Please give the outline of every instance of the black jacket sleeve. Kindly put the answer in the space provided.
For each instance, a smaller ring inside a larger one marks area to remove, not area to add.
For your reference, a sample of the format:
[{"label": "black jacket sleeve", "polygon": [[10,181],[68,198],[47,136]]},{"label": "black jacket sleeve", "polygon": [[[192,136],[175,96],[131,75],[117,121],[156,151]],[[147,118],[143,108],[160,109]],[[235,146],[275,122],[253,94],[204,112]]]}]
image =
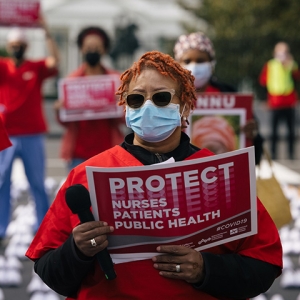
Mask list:
[{"label": "black jacket sleeve", "polygon": [[[204,262],[205,274],[205,280],[199,284],[192,285],[198,289],[220,299],[244,299],[253,297],[268,290],[275,279],[281,272],[280,267],[252,258],[235,254],[225,254],[219,255],[203,252],[202,254]],[[34,268],[36,272],[49,287],[58,293],[65,296],[75,296],[80,287],[82,282],[89,272],[93,270],[96,260],[83,256],[78,257],[72,234],[69,239],[61,246],[57,249],[51,250],[35,262]]]},{"label": "black jacket sleeve", "polygon": [[204,261],[205,277],[202,283],[192,285],[196,288],[219,299],[246,299],[254,297],[268,290],[276,278],[281,272],[281,268],[266,262],[246,256],[242,256],[238,254],[225,254],[219,255],[203,252],[202,255]]},{"label": "black jacket sleeve", "polygon": [[58,248],[49,251],[39,259],[35,261],[34,270],[49,287],[59,294],[66,296],[71,296],[76,294],[80,287],[83,280],[94,267],[95,259],[84,256],[79,257],[77,253],[75,245],[72,234],[65,243]]}]

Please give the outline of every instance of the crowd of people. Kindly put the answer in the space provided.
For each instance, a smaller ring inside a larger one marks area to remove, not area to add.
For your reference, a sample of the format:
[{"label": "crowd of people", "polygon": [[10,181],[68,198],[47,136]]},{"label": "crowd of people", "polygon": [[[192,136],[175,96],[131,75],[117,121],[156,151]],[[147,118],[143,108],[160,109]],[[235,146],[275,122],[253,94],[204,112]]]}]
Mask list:
[{"label": "crowd of people", "polygon": [[[78,33],[77,45],[84,62],[67,77],[74,78],[98,75],[113,74],[120,76],[120,85],[116,93],[118,104],[124,108],[124,117],[66,122],[60,119],[59,111],[64,105],[63,99],[58,99],[54,106],[58,122],[63,126],[64,132],[61,142],[61,157],[66,161],[69,173],[65,182],[59,190],[51,206],[45,188],[45,136],[47,129],[43,108],[42,84],[45,79],[52,76],[58,76],[59,56],[57,47],[42,16],[39,21],[45,33],[49,56],[38,61],[28,60],[25,55],[28,43],[24,30],[17,28],[10,31],[7,37],[8,58],[0,58],[0,239],[4,238],[10,218],[10,189],[12,166],[15,158],[21,157],[35,204],[37,217],[36,234],[26,254],[34,263],[34,270],[50,288],[69,299],[181,299],[250,299],[268,290],[282,270],[282,249],[277,228],[258,198],[257,213],[258,232],[253,235],[212,247],[200,252],[188,247],[174,244],[158,246],[156,255],[150,259],[114,264],[118,278],[108,282],[97,261],[97,254],[109,246],[108,236],[116,229],[104,220],[81,223],[79,218],[73,215],[65,201],[65,194],[69,187],[78,184],[89,187],[85,166],[110,168],[130,166],[135,167],[160,163],[172,158],[176,162],[207,157],[237,149],[233,130],[224,119],[214,115],[201,118],[193,124],[193,137],[189,137],[185,132],[196,101],[197,93],[236,93],[235,89],[226,83],[220,82],[214,74],[216,62],[215,50],[212,42],[202,31],[180,36],[174,46],[174,57],[158,51],[147,51],[124,72],[109,69],[101,62],[101,57],[109,51],[110,39],[104,30],[96,26],[87,27]],[[275,46],[273,59],[266,64],[260,76],[260,83],[268,88],[268,99],[272,113],[272,156],[276,158],[277,129],[280,119],[286,120],[289,130],[289,156],[294,159],[296,90],[292,78],[298,78],[298,68],[291,55],[287,44],[281,42]],[[254,117],[242,125],[241,129],[255,147],[255,162],[259,164],[263,147],[263,139],[259,132],[258,120]],[[129,130],[126,136],[122,127],[126,125]]]}]

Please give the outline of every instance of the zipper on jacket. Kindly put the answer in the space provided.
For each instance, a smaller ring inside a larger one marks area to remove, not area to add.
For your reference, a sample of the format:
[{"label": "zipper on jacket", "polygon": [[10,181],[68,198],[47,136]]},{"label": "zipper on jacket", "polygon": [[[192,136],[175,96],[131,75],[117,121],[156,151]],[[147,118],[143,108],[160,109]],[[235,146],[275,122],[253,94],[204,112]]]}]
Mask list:
[{"label": "zipper on jacket", "polygon": [[162,156],[158,153],[155,153],[156,157],[158,158],[159,162],[163,162]]}]

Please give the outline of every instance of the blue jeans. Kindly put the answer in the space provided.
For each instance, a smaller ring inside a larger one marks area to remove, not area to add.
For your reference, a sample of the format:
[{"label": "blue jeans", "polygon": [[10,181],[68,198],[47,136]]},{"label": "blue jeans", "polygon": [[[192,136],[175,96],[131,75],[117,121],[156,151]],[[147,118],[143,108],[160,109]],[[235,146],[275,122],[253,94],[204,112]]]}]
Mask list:
[{"label": "blue jeans", "polygon": [[20,136],[10,136],[12,146],[0,152],[0,237],[5,237],[5,233],[10,220],[10,199],[11,177],[13,162],[15,158],[19,158],[23,161],[25,173],[29,183],[31,192],[33,196],[35,203],[37,218],[37,222],[36,226],[38,227],[42,221],[49,207],[49,202],[44,183],[45,177],[45,159],[44,140],[44,136],[40,134],[36,135]]}]

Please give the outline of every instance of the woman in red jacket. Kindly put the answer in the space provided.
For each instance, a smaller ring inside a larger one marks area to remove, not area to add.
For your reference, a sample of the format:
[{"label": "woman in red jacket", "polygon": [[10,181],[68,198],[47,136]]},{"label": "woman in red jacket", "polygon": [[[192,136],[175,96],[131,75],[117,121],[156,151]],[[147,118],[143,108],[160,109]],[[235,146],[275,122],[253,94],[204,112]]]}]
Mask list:
[{"label": "woman in red jacket", "polygon": [[[206,300],[227,299],[248,299],[268,290],[275,279],[281,272],[282,264],[282,251],[278,232],[273,222],[261,203],[257,200],[258,233],[253,235],[199,252],[189,247],[178,245],[162,245],[157,248],[157,255],[150,259],[123,262],[114,264],[117,276],[114,280],[107,280],[97,261],[96,254],[109,246],[107,236],[115,229],[104,221],[93,221],[81,224],[77,215],[73,215],[66,203],[65,196],[67,188],[76,184],[88,186],[85,166],[108,167],[143,166],[165,161],[173,157],[175,161],[180,161],[212,155],[207,149],[199,149],[191,144],[188,136],[181,130],[186,124],[186,119],[193,108],[196,98],[192,77],[189,71],[183,68],[168,55],[155,51],[145,53],[133,66],[121,75],[121,85],[117,93],[120,97],[120,104],[126,107],[126,123],[133,131],[120,146],[116,146],[95,156],[73,169],[62,186],[26,254],[31,259],[35,262],[35,270],[47,285],[59,293],[65,295],[70,299],[92,300],[101,299],[177,300],[196,299]],[[108,199],[102,200],[111,205]]]}]

